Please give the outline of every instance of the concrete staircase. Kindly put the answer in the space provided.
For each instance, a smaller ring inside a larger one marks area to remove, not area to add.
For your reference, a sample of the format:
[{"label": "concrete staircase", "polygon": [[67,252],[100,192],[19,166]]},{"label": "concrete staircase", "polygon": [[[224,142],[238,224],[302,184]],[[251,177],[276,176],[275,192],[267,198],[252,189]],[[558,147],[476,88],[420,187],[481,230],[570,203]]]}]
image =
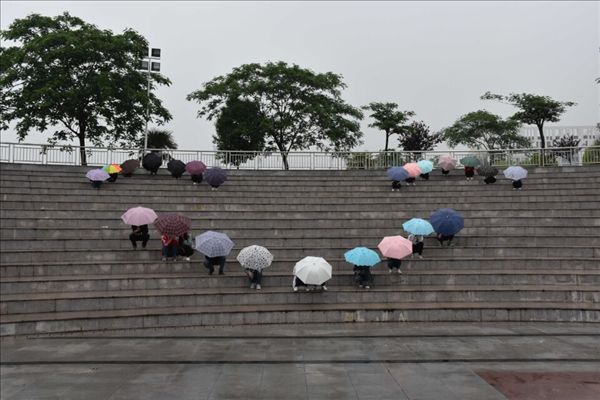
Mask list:
[{"label": "concrete staircase", "polygon": [[[86,167],[2,164],[0,172],[1,204],[0,326],[2,335],[217,325],[320,322],[417,321],[561,321],[600,322],[600,167],[533,168],[522,191],[511,190],[510,182],[502,179],[492,186],[478,180],[467,182],[458,170],[445,178],[435,171],[430,179],[393,193],[383,171],[230,171],[230,179],[216,192],[206,185],[194,186],[187,176],[178,181],[165,174],[150,176],[143,172],[93,190],[84,177]],[[128,240],[129,228],[118,218],[126,209],[140,204],[162,212],[182,212],[193,220],[192,235],[208,229],[226,232],[236,243],[223,276],[209,276],[201,264],[202,256],[196,253],[190,262],[160,262],[159,235],[153,228],[147,250],[132,251]],[[374,248],[383,236],[402,233],[402,223],[413,217],[426,217],[438,207],[451,207],[465,215],[465,229],[456,237],[455,247],[442,247],[433,239],[427,237],[423,259],[403,260],[403,275],[388,275],[385,263],[375,267],[375,286],[367,291],[352,287],[352,267],[343,260],[343,252],[358,245]],[[291,271],[295,262],[307,255],[324,256],[334,267],[334,276],[326,293],[291,292]],[[265,273],[262,292],[251,290],[235,257],[241,248],[253,243],[268,247],[276,258],[273,264]]]}]

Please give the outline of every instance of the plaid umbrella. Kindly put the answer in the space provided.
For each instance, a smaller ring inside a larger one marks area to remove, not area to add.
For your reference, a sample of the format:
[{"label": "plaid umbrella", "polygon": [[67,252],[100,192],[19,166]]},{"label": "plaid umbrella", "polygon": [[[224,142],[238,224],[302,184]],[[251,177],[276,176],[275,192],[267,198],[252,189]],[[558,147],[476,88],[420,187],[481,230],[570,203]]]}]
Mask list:
[{"label": "plaid umbrella", "polygon": [[172,236],[180,236],[187,232],[191,229],[191,220],[187,217],[180,214],[161,214],[158,218],[154,223],[155,226],[161,234],[166,234]]},{"label": "plaid umbrella", "polygon": [[91,181],[104,181],[109,178],[110,178],[110,176],[107,172],[102,169],[94,169],[92,170],[91,170],[86,173],[86,177]]},{"label": "plaid umbrella", "polygon": [[185,165],[182,161],[178,160],[170,160],[167,165],[167,169],[171,172],[171,175],[177,179],[181,177],[185,171]]},{"label": "plaid umbrella", "polygon": [[131,176],[136,169],[139,168],[140,164],[139,160],[130,159],[121,164],[122,172],[121,170],[122,175],[127,176]]},{"label": "plaid umbrella", "polygon": [[273,259],[273,255],[264,247],[256,245],[252,245],[244,248],[241,250],[237,257],[238,262],[245,268],[256,270],[261,270],[271,265]]},{"label": "plaid umbrella", "polygon": [[203,162],[199,161],[190,161],[192,162],[188,162],[185,166],[185,170],[191,175],[201,175],[207,168],[207,167]]},{"label": "plaid umbrella", "polygon": [[387,176],[391,179],[397,181],[403,181],[408,178],[409,178],[409,174],[407,170],[402,167],[395,166],[397,167],[392,167],[387,170]]},{"label": "plaid umbrella", "polygon": [[459,160],[463,166],[473,167],[476,167],[481,164],[481,161],[477,158],[474,156],[467,156]]},{"label": "plaid umbrella", "polygon": [[479,175],[486,177],[493,177],[497,175],[498,173],[498,169],[494,167],[489,165],[485,165],[480,167],[476,170]]},{"label": "plaid umbrella", "polygon": [[209,169],[204,173],[204,178],[212,187],[217,187],[221,185],[226,181],[227,177],[226,171],[218,167],[213,167]]},{"label": "plaid umbrella", "polygon": [[196,244],[195,249],[209,257],[227,256],[233,248],[234,244],[226,234],[212,231],[207,231],[200,235],[196,236],[195,240]]},{"label": "plaid umbrella", "polygon": [[158,154],[154,153],[149,153],[149,154],[144,155],[142,164],[143,168],[149,171],[153,171],[158,169],[162,164],[162,159]]},{"label": "plaid umbrella", "polygon": [[449,208],[440,208],[432,213],[429,219],[431,224],[437,233],[444,235],[453,235],[459,232],[464,226],[464,218],[458,213],[454,210]]}]

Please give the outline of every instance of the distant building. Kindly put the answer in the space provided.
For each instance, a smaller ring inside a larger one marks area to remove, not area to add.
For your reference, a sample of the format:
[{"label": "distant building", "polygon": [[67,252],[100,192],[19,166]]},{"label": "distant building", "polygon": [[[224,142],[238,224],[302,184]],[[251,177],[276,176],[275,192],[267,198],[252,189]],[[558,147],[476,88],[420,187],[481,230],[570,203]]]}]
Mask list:
[{"label": "distant building", "polygon": [[[546,143],[546,147],[552,147],[552,142],[556,139],[566,136],[570,136],[572,135],[580,139],[580,146],[591,146],[594,142],[596,140],[600,138],[600,130],[595,126],[544,126],[544,135]],[[523,126],[520,132],[522,136],[530,139],[533,147],[541,147],[540,143],[539,132],[536,126]]]}]

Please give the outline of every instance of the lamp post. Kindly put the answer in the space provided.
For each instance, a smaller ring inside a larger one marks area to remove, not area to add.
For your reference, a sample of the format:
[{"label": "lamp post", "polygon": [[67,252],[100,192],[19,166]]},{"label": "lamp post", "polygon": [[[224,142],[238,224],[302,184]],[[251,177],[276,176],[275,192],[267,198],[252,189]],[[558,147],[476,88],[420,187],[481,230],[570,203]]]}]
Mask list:
[{"label": "lamp post", "polygon": [[144,150],[143,154],[146,154],[147,150],[148,142],[148,125],[150,114],[150,84],[151,72],[160,72],[160,62],[152,60],[160,60],[161,54],[161,49],[157,48],[152,48],[147,52],[147,56],[142,59],[140,66],[137,68],[147,73],[147,96],[148,100],[146,114],[145,132],[144,145]]}]

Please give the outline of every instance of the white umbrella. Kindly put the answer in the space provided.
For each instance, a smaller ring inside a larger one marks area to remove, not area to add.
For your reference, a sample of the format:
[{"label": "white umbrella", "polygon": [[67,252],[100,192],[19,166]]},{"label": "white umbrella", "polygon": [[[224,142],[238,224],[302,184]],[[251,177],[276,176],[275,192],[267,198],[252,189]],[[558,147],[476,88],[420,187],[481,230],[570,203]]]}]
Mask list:
[{"label": "white umbrella", "polygon": [[238,262],[243,266],[241,267],[248,268],[254,270],[261,270],[271,265],[274,257],[268,250],[267,248],[260,246],[256,245],[252,245],[242,249],[237,257]]},{"label": "white umbrella", "polygon": [[528,171],[520,166],[512,166],[506,169],[503,171],[505,177],[514,181],[517,181],[526,178],[527,176]]},{"label": "white umbrella", "polygon": [[313,257],[309,256],[304,258],[296,263],[293,270],[293,274],[303,281],[305,284],[314,285],[321,285],[332,277],[332,267],[323,257]]}]

